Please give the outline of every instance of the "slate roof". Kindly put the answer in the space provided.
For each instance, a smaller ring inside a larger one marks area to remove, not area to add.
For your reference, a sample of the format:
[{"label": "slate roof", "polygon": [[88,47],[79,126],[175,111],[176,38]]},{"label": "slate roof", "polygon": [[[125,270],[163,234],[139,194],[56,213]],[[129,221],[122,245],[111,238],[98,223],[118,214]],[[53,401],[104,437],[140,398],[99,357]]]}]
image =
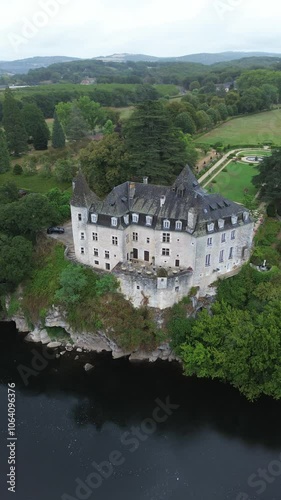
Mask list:
[{"label": "slate roof", "polygon": [[81,171],[80,171],[74,179],[73,182],[73,192],[71,201],[71,205],[77,207],[84,207],[89,208],[94,203],[100,201],[96,194],[92,191],[90,189],[84,176]]},{"label": "slate roof", "polygon": [[[197,180],[190,168],[186,166],[171,187],[150,184],[126,182],[114,188],[104,200],[100,200],[95,194],[91,192],[81,173],[76,179],[72,203],[76,206],[88,206],[91,213],[99,213],[99,222],[103,225],[110,225],[110,217],[120,218],[118,225],[124,225],[121,217],[127,214],[139,213],[139,225],[145,225],[145,214],[153,217],[153,226],[161,225],[163,219],[170,219],[172,230],[176,220],[181,220],[186,223],[190,208],[196,214],[197,218],[196,230],[200,230],[201,225],[222,219],[229,220],[233,214],[242,217],[243,212],[248,211],[243,206],[232,201],[224,199],[220,194],[210,194],[199,185]],[[160,199],[165,196],[165,202],[161,208]]]}]

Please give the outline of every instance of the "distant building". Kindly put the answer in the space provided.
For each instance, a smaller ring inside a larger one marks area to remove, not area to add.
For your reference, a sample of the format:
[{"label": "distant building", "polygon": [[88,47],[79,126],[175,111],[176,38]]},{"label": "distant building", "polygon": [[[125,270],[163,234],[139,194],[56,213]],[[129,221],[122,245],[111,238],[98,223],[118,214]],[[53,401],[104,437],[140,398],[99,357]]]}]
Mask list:
[{"label": "distant building", "polygon": [[80,83],[82,85],[89,85],[96,84],[97,80],[96,78],[87,78],[83,79]]},{"label": "distant building", "polygon": [[114,188],[103,201],[90,190],[83,175],[79,173],[73,184],[73,195],[71,203],[72,226],[76,258],[79,262],[97,269],[114,273],[119,280],[122,292],[137,307],[145,303],[152,307],[163,309],[171,306],[187,295],[192,287],[199,287],[199,295],[214,294],[210,285],[220,277],[229,276],[236,272],[249,259],[253,235],[253,224],[248,211],[241,205],[225,199],[220,194],[209,194],[201,187],[188,166],[186,166],[171,187],[148,184],[148,179],[144,178],[143,183],[126,182]]}]

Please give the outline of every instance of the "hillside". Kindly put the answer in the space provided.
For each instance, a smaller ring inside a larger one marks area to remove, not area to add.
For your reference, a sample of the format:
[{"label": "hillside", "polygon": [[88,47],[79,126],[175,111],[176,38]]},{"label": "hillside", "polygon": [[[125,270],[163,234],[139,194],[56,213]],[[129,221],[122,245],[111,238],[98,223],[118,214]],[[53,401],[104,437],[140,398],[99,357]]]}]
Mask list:
[{"label": "hillside", "polygon": [[162,57],[140,54],[130,54],[126,53],[120,54],[115,54],[107,56],[99,57],[94,58],[94,59],[106,62],[126,62],[130,61],[135,62],[143,61],[150,62],[187,62],[200,63],[206,65],[210,65],[223,62],[228,62],[248,58],[265,58],[269,57],[280,58],[281,54],[268,53],[262,52],[235,52],[227,51],[229,52],[215,53],[204,53],[192,54],[176,57]]},{"label": "hillside", "polygon": [[49,66],[56,63],[63,63],[75,60],[78,58],[63,56],[51,56],[49,57],[35,57],[18,60],[10,61],[0,61],[0,73],[5,74],[5,73],[18,74],[26,74],[30,70]]}]

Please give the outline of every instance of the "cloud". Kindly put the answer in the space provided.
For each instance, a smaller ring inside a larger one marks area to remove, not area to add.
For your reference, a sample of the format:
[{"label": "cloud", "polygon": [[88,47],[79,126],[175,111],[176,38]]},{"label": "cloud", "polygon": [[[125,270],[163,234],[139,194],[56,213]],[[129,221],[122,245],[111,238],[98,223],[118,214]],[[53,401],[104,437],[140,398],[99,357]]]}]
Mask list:
[{"label": "cloud", "polygon": [[[172,3],[167,0],[121,0],[117,2],[112,0],[56,0],[11,0],[1,5],[1,21],[0,60],[29,57],[35,55],[67,55],[83,57],[91,57],[119,52],[135,52],[163,56],[174,56],[197,52],[211,52],[229,50],[247,50],[280,51],[279,21],[281,10],[281,5],[275,0],[198,0],[191,2],[184,0],[176,0]],[[13,34],[21,37],[26,22],[35,23],[46,10],[47,5],[57,13],[48,16],[47,22],[34,31],[34,35],[19,46],[16,53],[8,35]]]}]

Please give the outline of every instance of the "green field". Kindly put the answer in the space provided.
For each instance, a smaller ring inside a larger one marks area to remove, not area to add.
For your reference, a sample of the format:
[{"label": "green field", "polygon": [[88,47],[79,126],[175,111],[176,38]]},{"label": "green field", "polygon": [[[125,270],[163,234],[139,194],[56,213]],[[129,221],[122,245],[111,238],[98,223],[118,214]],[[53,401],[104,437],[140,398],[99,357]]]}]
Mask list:
[{"label": "green field", "polygon": [[218,192],[224,197],[237,202],[242,203],[246,193],[250,195],[255,195],[257,191],[252,183],[252,179],[258,172],[256,166],[251,165],[243,162],[230,162],[226,167],[226,172],[222,171],[214,178],[215,182],[212,182],[205,187],[211,193]]},{"label": "green field", "polygon": [[23,175],[15,175],[11,172],[7,172],[0,175],[0,186],[7,182],[11,182],[15,183],[18,189],[22,189],[43,194],[48,192],[51,189],[57,187],[62,190],[72,190],[68,183],[59,183],[55,177],[47,178],[47,179],[42,177],[38,174],[29,176]]},{"label": "green field", "polygon": [[272,141],[277,145],[281,144],[281,109],[275,110],[237,118],[235,118],[227,122],[198,138],[195,142],[213,145],[217,142],[222,142],[223,144],[232,146],[262,144],[268,141]]}]

